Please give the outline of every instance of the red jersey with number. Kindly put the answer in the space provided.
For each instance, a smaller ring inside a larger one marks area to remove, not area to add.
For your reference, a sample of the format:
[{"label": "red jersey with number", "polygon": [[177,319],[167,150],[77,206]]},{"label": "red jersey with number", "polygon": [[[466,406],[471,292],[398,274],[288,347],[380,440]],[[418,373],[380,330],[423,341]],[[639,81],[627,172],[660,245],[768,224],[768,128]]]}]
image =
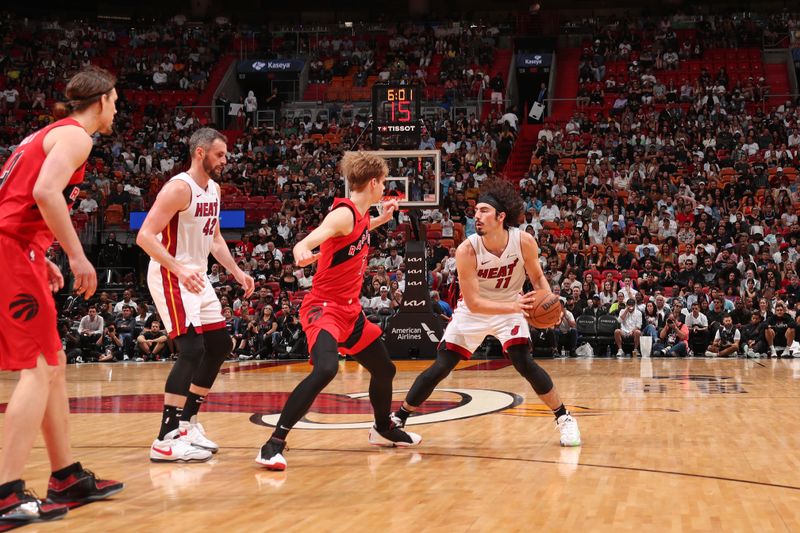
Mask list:
[{"label": "red jersey with number", "polygon": [[[70,125],[81,126],[75,119],[67,118],[55,122],[25,138],[8,159],[0,172],[0,233],[22,242],[30,243],[41,250],[45,250],[52,244],[54,236],[46,224],[33,197],[33,190],[46,157],[43,145],[44,138],[52,130],[58,127]],[[86,163],[84,162],[72,175],[63,193],[70,209],[80,192],[77,186],[83,181]]]},{"label": "red jersey with number", "polygon": [[360,304],[359,299],[366,266],[370,240],[370,217],[368,212],[362,215],[350,199],[338,199],[334,201],[332,209],[345,208],[353,212],[354,224],[352,231],[347,235],[329,239],[320,245],[320,257],[318,261],[318,268],[313,280],[311,295],[313,299],[329,301],[343,305]]}]

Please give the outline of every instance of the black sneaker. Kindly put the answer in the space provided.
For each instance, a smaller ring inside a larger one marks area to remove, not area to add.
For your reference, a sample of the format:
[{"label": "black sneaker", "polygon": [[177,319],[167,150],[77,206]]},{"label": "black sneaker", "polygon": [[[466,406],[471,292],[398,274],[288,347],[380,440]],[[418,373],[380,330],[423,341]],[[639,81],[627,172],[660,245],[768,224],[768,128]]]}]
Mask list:
[{"label": "black sneaker", "polygon": [[404,419],[395,412],[390,412],[390,421],[393,426],[402,429],[405,427],[406,421],[408,419]]},{"label": "black sneaker", "polygon": [[389,430],[379,432],[374,425],[370,430],[369,435],[369,441],[372,445],[388,447],[410,447],[415,446],[421,442],[421,436],[415,433],[405,431],[393,423]]},{"label": "black sneaker", "polygon": [[67,479],[59,480],[51,475],[48,485],[48,500],[59,503],[84,503],[104,499],[123,490],[124,484],[118,481],[98,479],[94,473],[81,467],[79,471],[71,474]]},{"label": "black sneaker", "polygon": [[255,461],[269,470],[278,471],[282,471],[286,469],[287,465],[286,459],[283,457],[282,453],[286,447],[286,441],[273,437],[263,445]]},{"label": "black sneaker", "polygon": [[40,500],[32,491],[26,490],[24,481],[19,481],[14,487],[12,494],[0,500],[0,526],[4,523],[11,523],[22,524],[30,522],[36,522],[57,520],[63,518],[68,512],[68,506]]}]

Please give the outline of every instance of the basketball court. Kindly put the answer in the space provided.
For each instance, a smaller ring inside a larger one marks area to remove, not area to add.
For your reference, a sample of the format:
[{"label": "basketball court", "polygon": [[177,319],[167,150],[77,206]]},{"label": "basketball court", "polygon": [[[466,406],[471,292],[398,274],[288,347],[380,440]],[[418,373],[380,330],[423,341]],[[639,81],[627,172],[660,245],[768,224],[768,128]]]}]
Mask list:
[{"label": "basketball court", "polygon": [[[76,457],[101,475],[125,481],[128,488],[116,498],[72,510],[67,520],[22,528],[26,531],[156,531],[174,528],[213,531],[619,531],[800,531],[800,467],[797,413],[800,360],[626,360],[559,359],[538,361],[551,375],[580,424],[584,442],[581,448],[561,448],[551,413],[505,360],[463,362],[409,423],[424,439],[416,449],[377,449],[366,443],[372,413],[366,396],[369,374],[354,362],[341,362],[340,373],[289,438],[288,471],[270,473],[253,462],[288,394],[310,369],[305,361],[227,363],[200,417],[221,450],[208,464],[151,464],[147,452],[159,424],[163,383],[171,365],[155,363],[87,364],[67,367]],[[41,496],[49,473],[45,449],[39,438],[24,477]],[[430,361],[398,361],[395,401]],[[5,372],[0,383],[0,402],[6,402],[17,377]]]}]

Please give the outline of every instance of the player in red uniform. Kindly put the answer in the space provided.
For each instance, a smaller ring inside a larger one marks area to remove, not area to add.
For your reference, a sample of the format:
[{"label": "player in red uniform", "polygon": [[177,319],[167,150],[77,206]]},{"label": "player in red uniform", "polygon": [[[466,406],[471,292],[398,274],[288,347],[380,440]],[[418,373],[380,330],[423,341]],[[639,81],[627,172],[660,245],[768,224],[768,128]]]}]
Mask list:
[{"label": "player in red uniform", "polygon": [[[414,446],[422,440],[419,435],[403,431],[393,425],[390,419],[392,383],[396,370],[381,339],[381,329],[365,317],[359,300],[367,259],[371,230],[387,222],[398,205],[397,200],[383,202],[383,214],[376,218],[369,218],[368,209],[382,198],[388,169],[385,160],[377,156],[359,152],[350,152],[341,161],[341,173],[347,178],[351,191],[350,198],[336,200],[321,225],[295,246],[293,252],[296,263],[302,267],[319,261],[311,292],[304,300],[300,312],[301,324],[307,336],[313,370],[294,390],[286,402],[274,432],[260,451],[255,461],[271,470],[285,470],[286,461],[282,454],[288,432],[307,412],[317,396],[336,375],[338,368],[338,352],[350,355],[371,373],[369,396],[374,410],[375,424],[369,434],[369,443],[381,446]],[[319,245],[320,253],[311,252]]]},{"label": "player in red uniform", "polygon": [[[96,272],[86,257],[69,217],[69,207],[77,197],[78,185],[83,181],[86,161],[92,148],[92,134],[97,133],[110,134],[116,110],[115,77],[103,69],[90,67],[72,76],[66,87],[67,104],[59,104],[54,113],[59,120],[25,138],[11,155],[0,172],[0,271],[5,276],[0,291],[0,370],[20,371],[20,379],[6,407],[0,466],[0,521],[28,522],[61,518],[67,513],[67,506],[58,504],[102,499],[123,489],[123,483],[98,479],[73,459],[70,443],[69,409],[65,377],[66,357],[58,334],[55,303],[51,293],[63,287],[64,279],[56,265],[45,258],[55,236],[66,253],[75,279],[74,288],[87,299],[94,293],[97,285]],[[26,489],[21,476],[39,427],[43,433],[52,470],[48,488],[48,502],[39,500]]]}]

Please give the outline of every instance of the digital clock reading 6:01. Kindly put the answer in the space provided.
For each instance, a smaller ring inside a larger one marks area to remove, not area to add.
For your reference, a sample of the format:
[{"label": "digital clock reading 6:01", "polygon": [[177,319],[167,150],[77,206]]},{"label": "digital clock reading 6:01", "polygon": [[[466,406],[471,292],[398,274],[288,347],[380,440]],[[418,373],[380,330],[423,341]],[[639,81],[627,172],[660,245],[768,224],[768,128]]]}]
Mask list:
[{"label": "digital clock reading 6:01", "polygon": [[420,113],[422,93],[418,86],[408,85],[386,84],[375,84],[373,88],[373,148],[378,149],[417,149],[420,143]]}]

